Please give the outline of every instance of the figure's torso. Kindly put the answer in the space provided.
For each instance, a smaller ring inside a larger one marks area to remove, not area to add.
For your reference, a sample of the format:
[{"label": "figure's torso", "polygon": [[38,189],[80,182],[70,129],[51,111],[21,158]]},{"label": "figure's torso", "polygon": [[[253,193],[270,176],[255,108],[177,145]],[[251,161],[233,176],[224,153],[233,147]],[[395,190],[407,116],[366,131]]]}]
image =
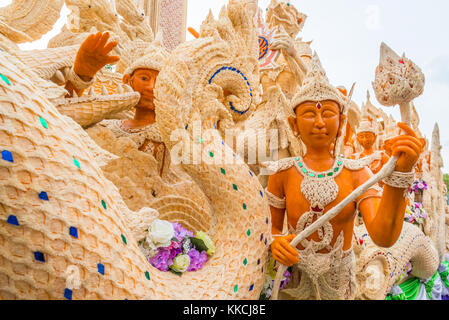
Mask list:
[{"label": "figure's torso", "polygon": [[[295,230],[299,219],[304,214],[310,210],[310,203],[305,197],[301,190],[301,186],[304,179],[303,175],[297,170],[297,167],[292,167],[285,172],[284,191],[285,189],[287,218],[289,227]],[[354,223],[354,219],[356,215],[356,207],[354,202],[344,208],[335,218],[330,221],[333,228],[333,236],[331,244],[332,247],[343,230],[344,236],[344,250],[349,250],[352,245],[352,232]],[[353,182],[353,172],[344,168],[340,175],[335,178],[335,181],[338,186],[338,194],[335,200],[326,206],[324,212],[325,213],[342,201],[356,189]],[[316,232],[308,238],[316,242],[320,241],[318,233]],[[304,249],[300,244],[297,249]],[[313,221],[317,221],[317,217],[314,217]],[[325,249],[320,252],[327,253]]]}]

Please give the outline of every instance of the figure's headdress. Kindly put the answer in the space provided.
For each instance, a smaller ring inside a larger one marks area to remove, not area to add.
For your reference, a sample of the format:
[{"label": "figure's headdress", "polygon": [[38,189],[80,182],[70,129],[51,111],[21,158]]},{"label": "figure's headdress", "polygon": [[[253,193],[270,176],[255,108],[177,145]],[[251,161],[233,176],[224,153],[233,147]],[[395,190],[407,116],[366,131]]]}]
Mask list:
[{"label": "figure's headdress", "polygon": [[134,62],[126,69],[125,74],[130,74],[131,76],[133,72],[138,69],[150,69],[160,71],[163,67],[169,56],[169,52],[165,48],[163,45],[162,31],[159,31],[154,41],[146,48],[143,56]]},{"label": "figure's headdress", "polygon": [[370,132],[376,135],[377,137],[377,131],[374,125],[373,124],[372,118],[370,117],[368,113],[367,106],[368,103],[370,103],[368,98],[367,104],[366,103],[363,107],[362,105],[362,113],[361,120],[358,127],[357,128],[357,134],[359,134],[365,132]]},{"label": "figure's headdress", "polygon": [[390,116],[386,124],[385,125],[385,135],[384,142],[385,142],[400,135],[400,130],[398,127],[396,122],[392,116]]},{"label": "figure's headdress", "polygon": [[372,124],[372,122],[368,119],[363,119],[360,123],[358,128],[357,129],[357,134],[359,134],[365,132],[370,132],[376,135],[378,134]]},{"label": "figure's headdress", "polygon": [[321,101],[330,100],[337,102],[339,105],[341,113],[344,114],[346,110],[347,98],[335,87],[330,84],[328,79],[317,54],[315,53],[313,57],[311,65],[300,89],[298,93],[293,97],[291,105],[293,111],[302,103],[309,101],[320,103]]}]

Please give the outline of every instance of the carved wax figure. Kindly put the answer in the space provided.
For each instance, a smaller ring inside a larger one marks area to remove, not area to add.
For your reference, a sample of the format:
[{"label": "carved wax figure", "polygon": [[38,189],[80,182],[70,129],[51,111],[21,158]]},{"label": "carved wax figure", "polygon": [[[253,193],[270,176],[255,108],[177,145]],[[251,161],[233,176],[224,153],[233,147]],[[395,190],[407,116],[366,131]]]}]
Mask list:
[{"label": "carved wax figure", "polygon": [[264,88],[268,88],[276,84],[281,86],[283,92],[288,99],[291,99],[297,90],[297,86],[302,84],[304,77],[307,72],[307,68],[312,58],[312,51],[310,48],[310,42],[304,42],[296,38],[303,28],[307,17],[305,14],[299,12],[293,5],[277,0],[272,0],[267,10],[266,18],[266,22],[269,28],[277,30],[270,45],[271,49],[276,50],[281,50],[282,54],[277,61],[278,66],[274,69],[262,70],[261,78],[261,82]]},{"label": "carved wax figure", "polygon": [[156,119],[154,100],[154,89],[157,77],[165,62],[169,55],[162,45],[161,32],[145,51],[142,57],[137,60],[128,67],[123,78],[123,82],[133,88],[133,90],[140,93],[141,97],[135,108],[134,118],[126,120],[105,120],[98,124],[98,126],[110,129],[114,134],[116,138],[125,137],[129,138],[135,142],[139,150],[150,154],[157,160],[158,166],[158,171],[160,176],[166,173],[170,163],[169,157],[169,153],[162,140],[159,129],[155,121]]},{"label": "carved wax figure", "polygon": [[367,118],[361,122],[359,127],[357,131],[357,139],[358,143],[362,146],[363,150],[361,153],[355,154],[351,157],[354,159],[362,159],[366,161],[366,165],[370,168],[373,173],[374,174],[378,173],[387,162],[388,162],[389,158],[386,153],[381,150],[374,150],[374,146],[376,142],[377,136],[376,132],[371,122]]},{"label": "carved wax figure", "polygon": [[[410,128],[402,123],[398,125],[407,133],[391,140],[393,155],[400,156],[394,172],[389,178],[384,179],[385,185],[383,195],[375,188],[370,189],[360,196],[320,229],[294,248],[290,244],[296,235],[349,195],[372,176],[372,172],[359,161],[334,157],[331,148],[332,144],[337,145],[344,131],[346,99],[336,88],[330,85],[316,54],[311,68],[301,89],[293,99],[292,106],[294,113],[288,120],[295,134],[305,145],[307,150],[304,157],[285,159],[273,164],[271,169],[277,173],[270,176],[267,190],[272,216],[272,231],[274,238],[271,248],[274,259],[287,266],[293,266],[292,280],[286,289],[280,292],[281,299],[353,299],[356,291],[355,272],[355,260],[352,245],[355,214],[359,209],[370,236],[377,245],[384,247],[390,247],[396,242],[401,232],[405,213],[406,203],[404,195],[413,181],[413,168],[421,152],[422,145]],[[288,234],[282,234],[284,218],[286,212],[289,230]]]}]

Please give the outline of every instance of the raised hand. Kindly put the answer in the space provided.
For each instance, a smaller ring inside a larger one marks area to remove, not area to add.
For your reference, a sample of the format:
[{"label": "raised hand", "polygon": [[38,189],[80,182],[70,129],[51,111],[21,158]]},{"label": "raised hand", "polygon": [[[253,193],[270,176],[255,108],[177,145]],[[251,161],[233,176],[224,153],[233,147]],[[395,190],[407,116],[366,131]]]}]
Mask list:
[{"label": "raised hand", "polygon": [[425,144],[424,140],[417,137],[412,128],[403,123],[398,123],[398,127],[405,131],[405,134],[396,137],[392,139],[388,142],[391,147],[393,157],[394,156],[399,156],[396,166],[395,171],[404,172],[411,172],[413,168],[417,162]]},{"label": "raised hand", "polygon": [[271,245],[271,249],[272,253],[274,259],[279,262],[288,267],[290,267],[299,262],[298,254],[296,249],[289,243],[294,240],[296,236],[294,235],[289,235],[282,237],[274,237],[274,241]]},{"label": "raised hand", "polygon": [[270,47],[271,50],[285,50],[290,56],[294,57],[296,54],[296,50],[294,42],[292,38],[287,33],[284,29],[285,28],[281,27],[280,31],[273,36],[273,39],[271,44]]},{"label": "raised hand", "polygon": [[82,78],[93,78],[98,71],[108,64],[116,63],[121,57],[109,55],[110,52],[117,46],[117,42],[115,41],[108,42],[110,35],[108,32],[103,33],[99,32],[100,33],[89,35],[80,47],[77,54],[74,65],[74,72]]}]

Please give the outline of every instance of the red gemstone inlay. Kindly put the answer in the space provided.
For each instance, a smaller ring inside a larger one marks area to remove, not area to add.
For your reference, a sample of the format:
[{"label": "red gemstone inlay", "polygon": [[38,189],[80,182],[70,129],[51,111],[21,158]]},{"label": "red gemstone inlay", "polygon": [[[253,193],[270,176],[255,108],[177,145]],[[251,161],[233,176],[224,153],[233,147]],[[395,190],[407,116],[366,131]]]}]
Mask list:
[{"label": "red gemstone inlay", "polygon": [[321,109],[322,107],[321,103],[319,101],[316,106],[318,108],[316,109]]},{"label": "red gemstone inlay", "polygon": [[360,239],[359,243],[360,241],[360,245],[363,245],[364,241],[363,243],[363,239]]},{"label": "red gemstone inlay", "polygon": [[406,63],[402,60],[399,60],[399,63],[404,64]]},{"label": "red gemstone inlay", "polygon": [[317,207],[312,208],[312,211],[317,212],[321,212],[324,210],[318,207],[320,206],[315,206]]}]

